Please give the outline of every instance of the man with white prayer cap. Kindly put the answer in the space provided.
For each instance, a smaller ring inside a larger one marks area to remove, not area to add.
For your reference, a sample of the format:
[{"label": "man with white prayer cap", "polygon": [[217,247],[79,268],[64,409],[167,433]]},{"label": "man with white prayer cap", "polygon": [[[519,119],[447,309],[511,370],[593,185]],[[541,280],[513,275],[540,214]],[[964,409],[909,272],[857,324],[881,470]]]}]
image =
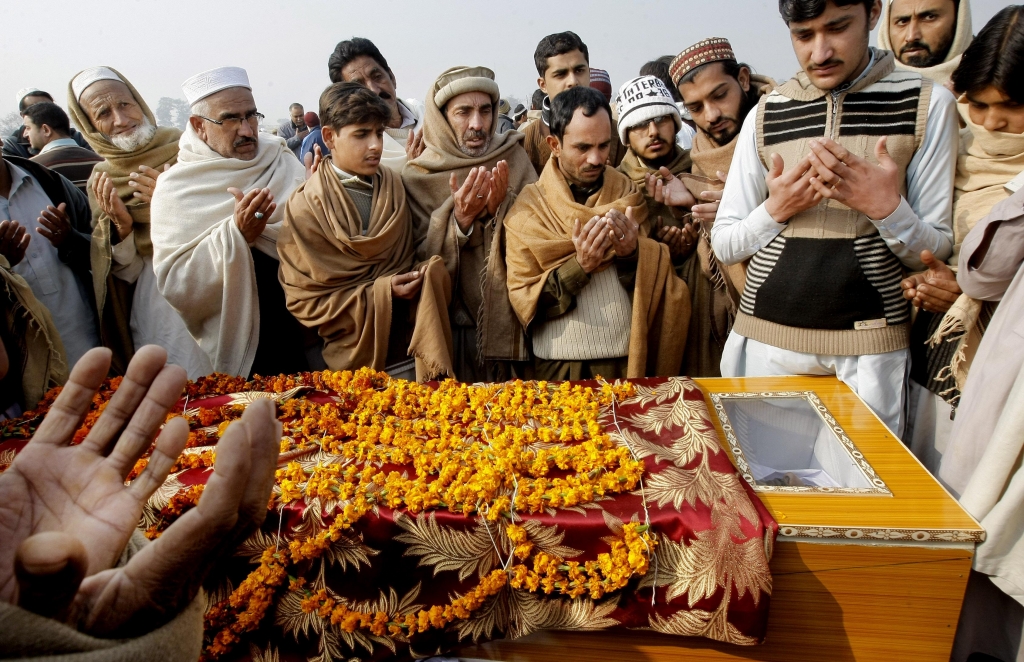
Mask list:
[{"label": "man with white prayer cap", "polygon": [[162,176],[152,201],[151,230],[154,252],[154,268],[160,292],[181,315],[192,335],[210,358],[214,371],[234,375],[293,373],[307,369],[301,325],[287,312],[284,294],[277,277],[278,267],[277,239],[284,213],[284,202],[305,179],[305,171],[283,139],[258,131],[263,115],[258,112],[246,71],[237,67],[223,67],[196,74],[181,85],[193,113],[179,144],[178,163]]},{"label": "man with white prayer cap", "polygon": [[69,113],[95,152],[105,160],[95,166],[87,186],[92,217],[91,262],[92,283],[100,319],[100,336],[103,344],[112,350],[112,369],[122,375],[136,349],[148,344],[158,344],[168,352],[168,362],[184,367],[192,380],[212,372],[210,361],[189,333],[182,319],[159,292],[153,270],[153,250],[150,232],[150,204],[157,177],[176,162],[181,131],[175,128],[157,126],[152,111],[132,84],[121,74],[110,67],[98,66],[80,71],[69,83],[67,101]]}]

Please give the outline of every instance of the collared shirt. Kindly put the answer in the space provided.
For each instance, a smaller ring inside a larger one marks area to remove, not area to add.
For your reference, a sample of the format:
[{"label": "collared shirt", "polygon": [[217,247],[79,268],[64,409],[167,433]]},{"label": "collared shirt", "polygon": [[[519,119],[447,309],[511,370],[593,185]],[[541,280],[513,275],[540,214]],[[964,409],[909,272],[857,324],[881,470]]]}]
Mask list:
[{"label": "collared shirt", "polygon": [[12,182],[8,198],[0,197],[0,220],[16,220],[24,227],[31,237],[24,259],[13,267],[13,271],[25,278],[35,295],[49,310],[66,350],[69,366],[73,366],[86,351],[99,345],[95,317],[87,292],[72,270],[59,259],[57,249],[36,230],[42,226],[37,220],[42,210],[53,203],[40,185],[30,173],[10,163],[0,161],[0,166],[8,167]]},{"label": "collared shirt", "polygon": [[48,143],[40,150],[39,154],[44,154],[54,149],[62,147],[78,147],[78,143],[72,138],[68,137],[69,138],[61,138],[53,140]]},{"label": "collared shirt", "polygon": [[401,99],[398,99],[398,108],[402,119],[402,123],[399,128],[401,129],[410,128],[416,128],[419,122],[419,118],[409,109]]},{"label": "collared shirt", "polygon": [[[919,257],[922,250],[930,250],[940,261],[948,258],[952,250],[952,212],[953,182],[957,157],[959,128],[955,100],[947,89],[935,85],[931,95],[923,141],[907,167],[906,176],[907,193],[895,211],[883,220],[871,219],[889,248],[907,268],[919,272],[926,268]],[[741,262],[769,244],[786,226],[775,221],[765,208],[768,192],[766,178],[768,171],[761,162],[757,142],[756,128],[759,108],[755,106],[746,117],[737,140],[737,145],[712,233],[712,244],[716,255],[725,265]]]}]

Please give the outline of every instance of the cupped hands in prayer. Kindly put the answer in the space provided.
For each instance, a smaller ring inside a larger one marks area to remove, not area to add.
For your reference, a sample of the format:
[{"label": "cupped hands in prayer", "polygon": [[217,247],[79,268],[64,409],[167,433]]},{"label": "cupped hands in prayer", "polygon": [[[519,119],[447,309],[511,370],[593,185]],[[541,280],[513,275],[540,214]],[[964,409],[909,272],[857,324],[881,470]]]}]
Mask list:
[{"label": "cupped hands in prayer", "polygon": [[904,298],[911,302],[917,308],[936,313],[944,313],[950,309],[962,292],[956,279],[956,274],[943,262],[934,257],[930,250],[921,251],[921,262],[927,267],[926,271],[908,276],[901,283]]},{"label": "cupped hands in prayer", "polygon": [[242,190],[235,187],[230,187],[226,190],[235,197],[234,221],[248,244],[252,244],[259,237],[276,208],[274,197],[269,188],[253,189],[243,194]]},{"label": "cupped hands in prayer", "polygon": [[[149,631],[172,618],[194,599],[210,567],[247,537],[264,519],[277,461],[281,430],[272,400],[261,400],[249,406],[240,420],[232,423],[218,444],[215,468],[197,505],[169,527],[160,538],[142,548],[122,567],[114,567],[138,524],[144,504],[164,480],[187,442],[188,426],[182,417],[163,422],[180,396],[187,378],[183,368],[166,364],[166,351],[156,346],[144,346],[134,356],[121,385],[81,445],[70,444],[109,368],[111,352],[102,348],[88,351],[73,369],[67,383],[37,431],[0,478],[0,599],[98,636],[130,637]],[[156,437],[155,446],[146,469],[129,485],[124,482],[140,456],[149,448]]]},{"label": "cupped hands in prayer", "polygon": [[467,232],[475,220],[485,215],[493,217],[507,196],[509,177],[508,163],[502,159],[496,163],[495,167],[489,170],[484,166],[472,168],[461,186],[458,183],[455,171],[451,173],[449,183],[453,198],[455,219],[462,231]]},{"label": "cupped hands in prayer", "polygon": [[0,224],[0,255],[4,256],[12,267],[21,262],[24,258],[32,237],[17,220],[2,220]]}]

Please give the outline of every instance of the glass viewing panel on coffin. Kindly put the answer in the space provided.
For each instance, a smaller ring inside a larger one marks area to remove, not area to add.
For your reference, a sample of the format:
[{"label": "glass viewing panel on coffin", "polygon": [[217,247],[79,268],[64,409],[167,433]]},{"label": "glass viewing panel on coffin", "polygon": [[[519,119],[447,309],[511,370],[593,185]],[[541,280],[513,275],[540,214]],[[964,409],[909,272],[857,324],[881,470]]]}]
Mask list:
[{"label": "glass viewing panel on coffin", "polygon": [[812,392],[772,393],[712,394],[712,399],[740,471],[757,491],[861,493],[890,494],[884,483],[824,406]]}]

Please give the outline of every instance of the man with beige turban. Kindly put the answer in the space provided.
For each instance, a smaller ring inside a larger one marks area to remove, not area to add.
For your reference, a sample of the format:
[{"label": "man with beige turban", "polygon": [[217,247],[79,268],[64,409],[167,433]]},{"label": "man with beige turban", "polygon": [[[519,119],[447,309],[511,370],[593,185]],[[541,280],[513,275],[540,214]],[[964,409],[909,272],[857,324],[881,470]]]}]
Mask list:
[{"label": "man with beige turban", "polygon": [[157,127],[153,113],[139,93],[125,77],[112,68],[101,66],[83,70],[70,81],[68,92],[68,107],[72,117],[92,147],[104,160],[95,166],[87,185],[93,225],[91,255],[93,285],[100,322],[101,342],[113,351],[112,367],[122,375],[136,349],[148,344],[156,344],[168,351],[168,363],[181,365],[192,379],[212,372],[209,360],[189,333],[182,319],[158,291],[153,268],[153,248],[150,236],[150,203],[158,176],[176,162],[181,131],[171,127]]},{"label": "man with beige turban", "polygon": [[463,381],[505,381],[529,360],[524,334],[512,309],[506,288],[504,219],[520,191],[537,177],[521,144],[522,134],[516,131],[497,133],[499,90],[492,71],[484,67],[455,67],[441,74],[427,94],[424,125],[425,151],[405,166],[402,176],[412,209],[417,262],[440,254],[452,279],[453,291],[449,310],[454,342],[454,372]]},{"label": "man with beige turban", "polygon": [[305,171],[283,139],[258,131],[262,115],[258,112],[246,72],[238,67],[223,67],[195,75],[182,85],[192,113],[179,145],[178,163],[162,176],[152,201],[153,266],[160,292],[179,313],[217,372],[236,375],[293,373],[307,369],[302,326],[287,312],[284,293],[278,280],[277,238],[284,215],[283,203],[305,179]]},{"label": "man with beige turban", "polygon": [[962,55],[973,40],[970,0],[882,0],[882,11],[879,23],[877,42],[879,48],[893,51],[896,57],[896,68],[916,72],[940,85],[949,86],[950,78],[960,62]]}]

